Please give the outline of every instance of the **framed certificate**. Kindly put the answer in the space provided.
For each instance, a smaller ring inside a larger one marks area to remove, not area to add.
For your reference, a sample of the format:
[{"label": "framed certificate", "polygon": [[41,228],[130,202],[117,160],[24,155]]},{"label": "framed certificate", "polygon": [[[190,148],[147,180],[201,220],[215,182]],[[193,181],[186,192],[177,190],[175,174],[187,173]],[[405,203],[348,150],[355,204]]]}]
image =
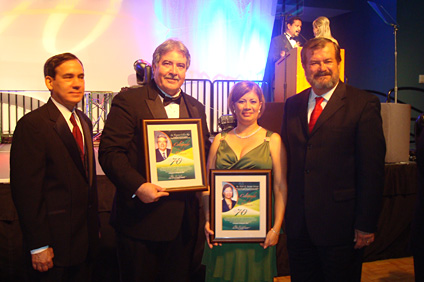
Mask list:
[{"label": "framed certificate", "polygon": [[211,237],[211,241],[215,243],[230,242],[263,242],[266,238],[267,233],[271,227],[271,170],[211,170],[211,186],[210,201],[211,229],[215,232]]},{"label": "framed certificate", "polygon": [[201,123],[201,119],[154,119],[150,120],[143,120],[143,124],[147,181],[165,188],[168,192],[185,191],[196,191],[207,190],[207,182],[205,161],[204,144]]}]

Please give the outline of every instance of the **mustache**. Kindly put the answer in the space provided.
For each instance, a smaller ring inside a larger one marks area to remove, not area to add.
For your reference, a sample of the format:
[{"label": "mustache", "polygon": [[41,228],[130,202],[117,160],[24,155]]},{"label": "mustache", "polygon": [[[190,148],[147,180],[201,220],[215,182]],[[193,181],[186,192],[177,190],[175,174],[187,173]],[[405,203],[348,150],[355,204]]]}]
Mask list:
[{"label": "mustache", "polygon": [[180,81],[180,79],[178,75],[177,74],[173,75],[174,74],[169,74],[165,76],[165,79],[170,79],[178,81]]},{"label": "mustache", "polygon": [[317,78],[323,76],[332,76],[332,72],[328,71],[323,71],[316,73],[314,76],[314,78]]}]

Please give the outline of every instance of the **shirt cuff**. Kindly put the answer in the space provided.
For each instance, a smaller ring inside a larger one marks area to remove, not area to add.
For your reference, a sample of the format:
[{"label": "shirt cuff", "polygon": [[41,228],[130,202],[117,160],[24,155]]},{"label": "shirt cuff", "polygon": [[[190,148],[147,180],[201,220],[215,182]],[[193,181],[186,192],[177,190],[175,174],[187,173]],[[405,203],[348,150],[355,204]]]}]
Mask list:
[{"label": "shirt cuff", "polygon": [[33,254],[37,254],[42,252],[49,248],[48,244],[47,246],[41,247],[30,251],[32,255]]}]

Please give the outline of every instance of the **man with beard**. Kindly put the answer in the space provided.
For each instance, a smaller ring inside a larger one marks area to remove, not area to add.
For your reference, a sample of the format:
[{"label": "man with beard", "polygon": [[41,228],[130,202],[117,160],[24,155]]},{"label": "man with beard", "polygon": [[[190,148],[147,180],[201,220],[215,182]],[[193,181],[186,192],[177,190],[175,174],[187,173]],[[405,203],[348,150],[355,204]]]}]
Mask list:
[{"label": "man with beard", "polygon": [[285,217],[291,281],[360,281],[361,275],[363,248],[374,242],[374,234],[380,212],[384,179],[385,140],[383,133],[379,99],[373,95],[345,84],[339,80],[340,52],[338,45],[326,38],[313,38],[306,43],[301,53],[301,59],[306,78],[312,87],[288,99],[285,106],[281,136],[286,147],[288,156],[288,199]]},{"label": "man with beard", "polygon": [[99,151],[99,161],[106,175],[116,187],[111,223],[116,230],[119,267],[122,282],[133,281],[179,281],[183,282],[190,281],[190,274],[194,272],[196,267],[200,267],[200,261],[196,261],[195,247],[199,225],[199,204],[195,192],[168,193],[164,188],[146,181],[145,144],[143,130],[143,120],[150,119],[183,118],[200,118],[206,151],[210,148],[209,133],[206,123],[205,107],[198,101],[181,90],[190,61],[190,54],[186,46],[178,40],[168,39],[156,48],[153,54],[153,80],[142,87],[127,90],[116,95],[113,101],[102,135]]}]

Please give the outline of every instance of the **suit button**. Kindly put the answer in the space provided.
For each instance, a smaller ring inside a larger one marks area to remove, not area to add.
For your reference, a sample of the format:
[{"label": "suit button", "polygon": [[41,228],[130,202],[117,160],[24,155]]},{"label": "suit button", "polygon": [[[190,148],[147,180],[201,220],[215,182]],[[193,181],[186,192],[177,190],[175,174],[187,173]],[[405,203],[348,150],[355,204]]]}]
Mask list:
[{"label": "suit button", "polygon": [[309,174],[310,172],[310,170],[305,170],[305,174]]}]

